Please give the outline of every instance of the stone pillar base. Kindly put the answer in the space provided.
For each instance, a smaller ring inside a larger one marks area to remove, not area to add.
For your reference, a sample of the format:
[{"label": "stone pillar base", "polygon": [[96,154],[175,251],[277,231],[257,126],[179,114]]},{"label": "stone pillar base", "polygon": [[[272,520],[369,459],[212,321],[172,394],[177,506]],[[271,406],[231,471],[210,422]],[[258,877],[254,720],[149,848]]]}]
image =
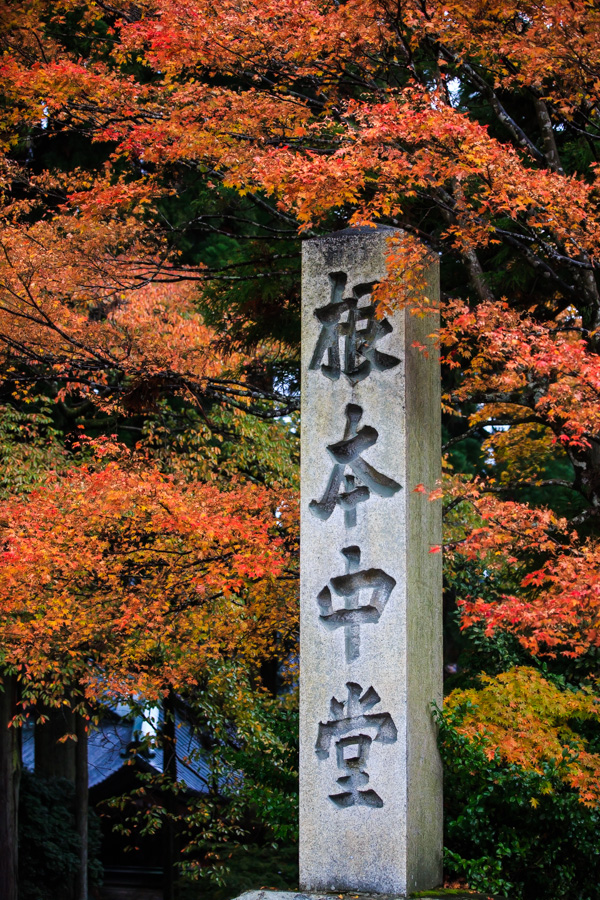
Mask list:
[{"label": "stone pillar base", "polygon": [[[263,890],[251,890],[240,895],[234,900],[406,900],[407,895],[351,892],[314,892]],[[452,889],[441,889],[419,892],[407,896],[411,898],[423,898],[423,900],[501,900],[489,894],[484,894],[467,891],[463,892]]]}]

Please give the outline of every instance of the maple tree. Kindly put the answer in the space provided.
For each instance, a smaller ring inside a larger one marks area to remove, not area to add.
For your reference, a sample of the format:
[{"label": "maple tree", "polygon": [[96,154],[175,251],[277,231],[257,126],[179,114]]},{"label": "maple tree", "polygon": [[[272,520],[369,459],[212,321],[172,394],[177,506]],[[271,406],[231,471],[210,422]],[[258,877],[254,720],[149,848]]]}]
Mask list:
[{"label": "maple tree", "polygon": [[[476,727],[488,728],[505,760],[536,770],[540,695],[555,714],[548,746],[560,753],[565,710],[586,707],[593,735],[594,703],[586,691],[595,683],[600,642],[599,543],[599,418],[598,165],[600,65],[599,12],[589,0],[447,0],[313,0],[104,2],[24,0],[2,6],[0,76],[3,223],[0,227],[0,358],[11,417],[21,415],[26,401],[49,397],[70,438],[55,454],[56,484],[10,505],[14,521],[31,528],[55,496],[63,529],[29,545],[12,524],[11,539],[44,570],[66,578],[65,541],[78,517],[74,496],[101,497],[122,552],[128,515],[158,543],[149,554],[141,543],[131,558],[148,580],[123,591],[123,562],[117,551],[105,558],[106,619],[98,618],[98,666],[119,684],[133,671],[150,692],[152,679],[131,647],[143,591],[161,623],[169,614],[153,591],[178,568],[149,564],[176,543],[201,563],[214,549],[189,529],[195,520],[186,503],[207,502],[221,523],[219,548],[239,569],[214,564],[215,590],[247,590],[267,612],[267,632],[281,611],[273,598],[254,594],[242,547],[231,549],[225,519],[251,505],[240,535],[247,549],[267,554],[263,574],[278,575],[281,563],[272,546],[274,495],[248,492],[249,479],[281,492],[287,473],[278,418],[297,409],[296,340],[298,239],[350,224],[386,222],[404,229],[404,238],[390,247],[390,280],[378,290],[381,307],[409,302],[427,249],[442,255],[442,333],[448,466],[444,487],[423,486],[446,510],[447,597],[458,602],[464,652],[462,677],[477,678],[479,663],[498,677],[496,687],[479,685],[481,698],[510,697],[522,684],[524,666],[546,672],[548,684],[528,693],[531,718],[504,731],[492,703],[479,702]],[[124,450],[99,470],[70,471],[78,424],[85,417],[88,432],[136,439],[148,462],[129,465]],[[49,659],[62,669],[70,649],[56,622],[40,619],[44,640],[34,645],[35,627],[20,621],[20,638],[31,652],[30,677],[41,676]],[[596,804],[597,737],[580,738],[580,755],[570,763],[570,786],[584,804]],[[71,622],[85,692],[86,631],[72,594],[51,596]],[[9,563],[6,611],[20,610],[27,578],[22,564]],[[201,606],[174,625],[178,641],[205,627]],[[176,523],[150,501],[147,523],[138,504],[147,495],[176,504]],[[90,561],[81,542],[73,577],[82,578]],[[121,484],[137,499],[129,512],[114,496]],[[216,614],[206,653],[222,639],[220,617]],[[90,547],[107,539],[92,514]],[[179,663],[167,651],[163,663],[176,681]],[[267,649],[260,627],[253,635],[257,656]],[[119,618],[117,604],[127,596],[132,612]],[[230,435],[249,438],[241,454]],[[270,449],[255,455],[257,433]],[[262,418],[262,425],[248,425],[247,412]],[[456,726],[472,736],[472,719]],[[173,532],[154,535],[152,522]]]},{"label": "maple tree", "polygon": [[[24,667],[28,691],[43,690],[49,699],[54,685],[61,699],[65,681],[78,687],[81,697],[93,700],[106,691],[120,697],[141,692],[150,702],[162,696],[166,686],[193,685],[194,672],[225,656],[268,656],[274,631],[292,631],[295,614],[287,596],[281,592],[269,603],[267,580],[283,573],[288,556],[265,490],[249,486],[227,493],[208,485],[181,485],[155,471],[128,472],[110,463],[94,473],[82,466],[19,502],[6,504],[5,549],[3,579],[5,625],[3,635],[4,664]],[[192,660],[188,648],[196,648]]]}]

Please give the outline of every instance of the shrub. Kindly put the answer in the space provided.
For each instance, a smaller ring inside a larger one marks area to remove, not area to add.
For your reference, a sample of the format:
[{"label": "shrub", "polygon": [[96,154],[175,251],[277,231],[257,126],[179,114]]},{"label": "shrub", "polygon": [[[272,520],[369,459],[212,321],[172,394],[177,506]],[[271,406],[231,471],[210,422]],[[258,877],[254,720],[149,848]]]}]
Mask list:
[{"label": "shrub", "polygon": [[[70,781],[59,778],[47,779],[41,778],[25,770],[21,779],[19,814],[19,900],[65,900],[69,883],[77,870],[79,841],[74,822],[74,787]],[[91,883],[99,883],[102,871],[98,858],[100,844],[100,827],[98,817],[90,810],[89,823],[89,875]]]},{"label": "shrub", "polygon": [[484,733],[468,736],[458,731],[469,704],[437,715],[440,728],[440,745],[445,771],[445,871],[448,876],[465,879],[471,888],[507,896],[514,900],[567,900],[600,900],[600,808],[582,804],[577,791],[562,779],[561,761],[546,759],[540,761],[537,769],[528,769],[502,758],[499,748],[490,752],[490,737]]}]

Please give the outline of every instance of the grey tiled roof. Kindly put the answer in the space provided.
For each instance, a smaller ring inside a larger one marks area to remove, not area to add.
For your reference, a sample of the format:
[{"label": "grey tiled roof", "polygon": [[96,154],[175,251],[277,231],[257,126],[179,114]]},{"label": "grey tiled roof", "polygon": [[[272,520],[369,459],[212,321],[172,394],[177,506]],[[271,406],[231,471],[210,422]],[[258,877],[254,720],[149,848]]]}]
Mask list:
[{"label": "grey tiled roof", "polygon": [[[88,746],[89,788],[100,784],[126,764],[129,757],[127,751],[133,740],[135,724],[132,719],[112,713],[90,732]],[[210,768],[197,738],[188,722],[177,714],[176,722],[177,776],[189,789],[197,793],[206,793],[211,775]],[[22,739],[22,755],[23,765],[33,771],[35,759],[33,725],[29,724],[23,728]],[[162,749],[157,747],[153,752],[143,755],[144,763],[158,772],[162,772],[163,756]]]}]

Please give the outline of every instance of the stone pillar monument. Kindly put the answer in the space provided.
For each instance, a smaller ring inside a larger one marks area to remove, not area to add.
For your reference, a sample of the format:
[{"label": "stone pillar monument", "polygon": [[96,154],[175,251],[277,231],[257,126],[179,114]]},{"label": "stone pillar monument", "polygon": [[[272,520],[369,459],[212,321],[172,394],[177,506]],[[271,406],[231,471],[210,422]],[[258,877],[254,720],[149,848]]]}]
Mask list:
[{"label": "stone pillar monument", "polygon": [[[414,489],[419,483],[432,490],[441,475],[440,382],[438,355],[429,336],[438,325],[435,315],[420,317],[402,309],[383,319],[376,318],[370,291],[385,274],[389,228],[358,228],[305,242],[303,251],[301,549],[300,886],[302,890],[377,892],[402,895],[442,883],[442,776],[431,712],[431,701],[441,704],[442,668],[441,554],[429,552],[441,542],[441,506]],[[434,259],[428,272],[428,297],[439,297],[438,264]]]}]

